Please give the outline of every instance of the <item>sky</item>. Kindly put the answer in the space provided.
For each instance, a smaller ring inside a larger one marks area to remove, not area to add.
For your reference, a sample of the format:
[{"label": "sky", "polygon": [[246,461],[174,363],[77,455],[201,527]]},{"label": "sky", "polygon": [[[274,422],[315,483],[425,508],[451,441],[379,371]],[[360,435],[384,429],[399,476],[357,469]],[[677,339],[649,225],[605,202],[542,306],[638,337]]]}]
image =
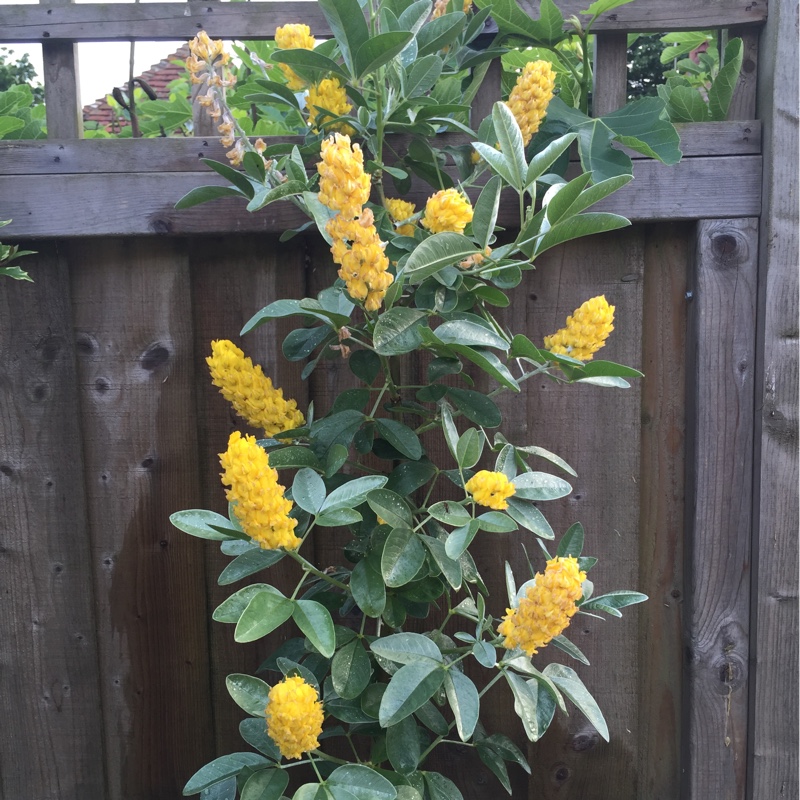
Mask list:
[{"label": "sky", "polygon": [[[87,105],[110,94],[112,89],[125,83],[128,77],[130,46],[129,42],[93,42],[78,44],[78,55],[81,101],[81,105]],[[167,56],[176,51],[184,42],[180,41],[173,42],[162,41],[158,42],[137,42],[135,48],[135,75],[140,74]],[[39,83],[43,82],[41,46],[37,43],[4,45],[15,53],[10,60],[14,60],[27,52],[36,70]],[[37,0],[0,0],[0,5],[17,4],[35,4]],[[110,3],[126,2],[131,0],[104,0]],[[159,0],[163,2],[183,2],[183,0]]]}]

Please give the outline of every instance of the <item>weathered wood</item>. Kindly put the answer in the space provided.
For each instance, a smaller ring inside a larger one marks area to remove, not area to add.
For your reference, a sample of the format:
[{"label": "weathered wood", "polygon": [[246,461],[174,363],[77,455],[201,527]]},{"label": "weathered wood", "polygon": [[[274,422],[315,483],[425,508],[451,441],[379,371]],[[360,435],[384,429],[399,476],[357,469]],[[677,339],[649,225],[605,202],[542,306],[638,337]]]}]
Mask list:
[{"label": "weathered wood", "polygon": [[740,75],[734,91],[728,113],[728,120],[742,120],[753,119],[756,115],[757,92],[759,53],[759,40],[760,28],[751,26],[729,28],[728,38],[740,37],[743,42],[743,59]]},{"label": "weathered wood", "polygon": [[639,727],[638,796],[650,800],[674,800],[680,796],[682,630],[684,534],[685,347],[687,270],[694,228],[687,224],[666,223],[648,227],[645,245],[642,360],[642,461],[638,481],[640,489],[639,554],[639,588],[651,598],[639,610],[639,654],[638,719]]},{"label": "weathered wood", "polygon": [[627,34],[623,32],[599,33],[595,39],[594,58],[594,88],[592,94],[592,116],[598,117],[616,110],[624,106],[627,98]]},{"label": "weathered wood", "polygon": [[685,624],[687,729],[684,741],[685,790],[690,797],[744,798],[746,773],[751,544],[753,411],[757,247],[757,219],[708,221],[698,223],[694,274],[689,286],[692,293],[687,370],[687,504]]},{"label": "weathered wood", "polygon": [[[541,379],[532,381],[527,393],[528,442],[560,454],[578,473],[578,479],[559,473],[573,484],[573,493],[565,499],[540,504],[559,539],[572,523],[582,521],[586,534],[585,554],[602,558],[589,575],[597,594],[620,588],[641,588],[638,566],[639,538],[640,380],[625,390],[580,385],[564,386]],[[623,620],[602,621],[581,615],[574,617],[565,634],[584,651],[592,665],[586,668],[550,646],[534,658],[537,665],[556,660],[575,668],[598,702],[608,722],[612,740],[607,745],[579,712],[572,709],[568,719],[558,712],[549,733],[530,750],[533,772],[529,797],[538,800],[575,800],[590,797],[613,797],[622,800],[638,800],[636,768],[640,744],[636,688],[638,683],[637,608],[626,609]],[[565,317],[588,298],[602,293],[615,308],[615,330],[597,357],[640,367],[641,355],[644,230],[636,227],[605,238],[599,237],[573,242],[539,260],[518,302],[526,298],[528,311],[527,335],[536,343],[565,325]],[[530,535],[525,542],[538,570],[544,563]],[[533,461],[534,468],[558,473],[544,461]],[[521,561],[523,554],[511,545],[510,551]]]},{"label": "weathered wood", "polygon": [[473,129],[477,130],[483,119],[490,116],[495,103],[502,98],[502,66],[499,59],[494,59],[490,64],[477,94],[472,104],[470,112],[470,121]]},{"label": "weathered wood", "polygon": [[[226,163],[225,150],[219,143],[219,137],[141,139],[55,140],[32,140],[0,141],[0,175],[48,175],[86,173],[200,172],[204,177],[212,174],[200,161],[205,157]],[[684,159],[700,156],[760,155],[761,122],[756,120],[718,123],[695,123],[678,125]],[[447,133],[437,136],[435,143],[437,147],[465,145],[473,141],[467,135]],[[277,141],[302,144],[304,138],[298,137],[264,137],[268,144]],[[391,138],[392,146],[400,152],[407,148],[409,140],[405,137]],[[630,150],[630,155],[636,160],[643,160],[643,156]],[[484,112],[491,113],[491,103]]]},{"label": "weathered wood", "polygon": [[[48,135],[53,138],[80,139],[83,135],[83,126],[79,87],[78,55],[76,43],[69,41],[46,41],[42,41],[42,49],[46,120]],[[72,4],[74,0],[51,0],[50,4],[53,8],[42,9],[44,14],[49,14],[54,8],[62,9]]]},{"label": "weathered wood", "polygon": [[104,733],[108,772],[107,799],[112,800],[171,800],[180,795],[185,780],[213,755],[208,660],[207,617],[203,561],[204,543],[174,529],[169,522],[170,512],[200,506],[198,473],[188,258],[175,243],[116,240],[83,242],[71,250],[73,303],[76,330],[93,565],[96,575]]},{"label": "weathered wood", "polygon": [[[287,202],[275,202],[256,214],[247,214],[243,202],[228,198],[187,210],[174,210],[175,202],[195,186],[227,183],[221,177],[209,172],[185,173],[150,173],[29,176],[23,181],[17,176],[0,177],[0,219],[13,217],[13,221],[4,231],[4,238],[169,234],[173,235],[253,232],[282,232],[308,221],[304,214]],[[620,213],[634,220],[692,219],[721,216],[727,218],[759,214],[761,159],[757,156],[731,158],[693,159],[670,167],[651,161],[640,161],[635,168],[636,179],[621,190],[595,206],[594,210]],[[503,203],[498,224],[512,225],[519,219],[512,203]],[[431,194],[431,188],[420,183],[407,197],[420,205]],[[708,186],[714,186],[714,197],[711,203]],[[478,188],[468,192],[476,198]],[[69,205],[63,202],[64,197],[71,197]],[[76,208],[80,208],[80,218],[76,218]]]},{"label": "weathered wood", "polygon": [[3,731],[0,752],[0,797],[69,800],[105,796],[102,729],[92,575],[84,491],[75,358],[66,261],[54,245],[46,245],[24,263],[36,282],[32,285],[0,277],[0,561],[4,572],[0,621],[2,689],[0,697]]},{"label": "weathered wood", "polygon": [[[316,37],[330,35],[330,29],[318,5],[306,2],[256,3],[240,6],[230,6],[217,0],[204,2],[164,3],[77,4],[68,8],[14,4],[0,7],[0,42],[38,42],[56,39],[88,41],[169,40],[192,37],[203,28],[213,37],[227,39],[247,39],[272,38],[276,27],[301,20],[310,26]],[[689,6],[662,0],[638,0],[635,4],[618,7],[600,16],[593,28],[594,32],[608,30],[641,32],[694,29],[739,24],[760,24],[767,18],[766,0],[701,0]],[[578,14],[588,5],[582,0],[565,0],[558,5],[565,17]],[[538,18],[538,1],[526,0],[520,4],[532,17]]]},{"label": "weathered wood", "polygon": [[[275,299],[304,297],[305,281],[303,254],[294,241],[291,246],[280,245],[273,239],[253,235],[235,238],[212,238],[189,244],[195,336],[194,348],[202,488],[202,506],[227,515],[224,488],[220,481],[219,454],[226,449],[229,435],[234,429],[248,432],[263,438],[265,432],[252,429],[236,414],[211,381],[205,359],[210,353],[210,342],[214,339],[230,339],[244,350],[284,392],[284,396],[296,399],[301,410],[308,406],[308,386],[298,378],[301,368],[284,360],[280,350],[281,342],[293,325],[293,320],[277,320],[263,326],[242,340],[238,333],[250,316]],[[247,645],[234,642],[234,625],[210,622],[211,693],[213,701],[216,756],[247,749],[238,732],[238,725],[245,715],[230,697],[225,684],[226,675],[233,673],[254,674],[266,657],[285,639],[297,634],[291,623],[282,626],[269,637]],[[248,582],[265,579],[290,595],[298,579],[298,572],[286,562],[262,574],[231,585],[219,586],[216,579],[232,558],[222,554],[213,542],[203,544],[206,562],[208,609],[212,609]]]},{"label": "weathered wood", "polygon": [[756,471],[758,491],[755,509],[757,524],[756,590],[753,594],[756,681],[751,716],[752,761],[749,766],[750,800],[762,798],[791,798],[800,795],[798,743],[798,568],[797,545],[798,517],[798,175],[795,167],[798,148],[798,65],[797,56],[798,4],[777,0],[772,6],[768,24],[762,37],[758,93],[760,114],[765,121],[764,211],[760,226],[759,279],[760,285],[756,404]]}]

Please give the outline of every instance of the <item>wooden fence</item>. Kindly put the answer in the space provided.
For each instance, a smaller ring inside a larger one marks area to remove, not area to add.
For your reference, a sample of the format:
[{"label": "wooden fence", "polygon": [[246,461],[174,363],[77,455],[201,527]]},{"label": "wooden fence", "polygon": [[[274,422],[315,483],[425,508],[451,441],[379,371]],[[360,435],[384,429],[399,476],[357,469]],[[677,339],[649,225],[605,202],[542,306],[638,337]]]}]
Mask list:
[{"label": "wooden fence", "polygon": [[[241,714],[223,688],[226,673],[254,671],[273,644],[234,645],[230,627],[210,622],[210,611],[232,590],[215,585],[223,559],[213,546],[172,530],[167,515],[185,507],[220,507],[222,496],[215,459],[237,422],[208,379],[204,361],[211,338],[234,338],[249,315],[275,298],[312,295],[331,280],[330,256],[314,238],[278,244],[277,234],[297,221],[290,206],[275,205],[253,216],[228,200],[178,213],[172,205],[189,188],[215,180],[197,159],[222,155],[216,139],[80,141],[74,41],[189,38],[201,27],[214,37],[269,38],[277,25],[303,19],[320,35],[326,22],[312,3],[199,3],[0,5],[0,41],[43,43],[50,140],[0,143],[0,219],[15,218],[2,234],[40,251],[26,263],[36,283],[0,282],[0,563],[3,569],[0,614],[0,798],[146,800],[175,799],[188,775],[216,755],[245,748],[236,731]],[[729,122],[681,127],[684,161],[672,168],[637,158],[634,182],[603,205],[637,221],[633,228],[551,250],[517,290],[505,322],[537,342],[585,298],[603,292],[618,309],[607,357],[642,368],[647,376],[626,392],[544,384],[503,400],[504,432],[511,440],[552,448],[579,469],[573,493],[547,510],[557,532],[580,519],[600,564],[592,576],[598,588],[636,587],[652,599],[619,622],[576,618],[570,633],[593,663],[579,671],[607,714],[612,737],[607,745],[578,713],[557,720],[542,742],[528,748],[533,775],[513,772],[515,797],[597,800],[767,800],[797,797],[797,177],[796,173],[797,123],[796,2],[755,0],[635,0],[598,20],[595,109],[603,113],[624,104],[626,32],[726,28],[746,41],[745,63]],[[243,346],[301,406],[313,399],[324,411],[348,380],[344,365],[328,361],[306,382],[280,356],[280,323],[248,336]],[[499,797],[501,789],[466,748],[454,747],[440,763],[474,800]],[[472,546],[501,613],[503,561],[522,564],[517,537]],[[486,704],[487,726],[523,741],[508,698],[497,691]],[[333,560],[333,540],[317,537],[316,560]],[[476,104],[486,111],[493,98],[489,87]],[[585,5],[568,0],[565,15]]]}]

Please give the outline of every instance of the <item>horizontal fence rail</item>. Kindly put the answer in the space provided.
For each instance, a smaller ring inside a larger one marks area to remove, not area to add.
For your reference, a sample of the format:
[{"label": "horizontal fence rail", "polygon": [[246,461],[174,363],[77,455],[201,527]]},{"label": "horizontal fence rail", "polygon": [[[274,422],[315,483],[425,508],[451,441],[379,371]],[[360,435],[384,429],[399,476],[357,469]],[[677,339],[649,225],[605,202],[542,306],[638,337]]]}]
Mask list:
[{"label": "horizontal fence rail", "polygon": [[[248,3],[226,3],[210,0],[210,2],[125,4],[15,5],[0,6],[0,42],[47,42],[57,39],[89,41],[167,40],[193,37],[201,28],[214,37],[246,39],[272,38],[276,27],[301,20],[318,36],[330,35],[330,28],[318,5],[312,2]],[[690,4],[652,0],[636,0],[636,2],[616,8],[600,16],[592,29],[596,32],[609,31],[656,32],[760,24],[767,19],[767,3],[763,0],[701,0]],[[565,18],[580,14],[589,3],[585,0],[563,0],[559,5]],[[522,2],[523,7],[534,19],[539,16],[539,2]]]}]

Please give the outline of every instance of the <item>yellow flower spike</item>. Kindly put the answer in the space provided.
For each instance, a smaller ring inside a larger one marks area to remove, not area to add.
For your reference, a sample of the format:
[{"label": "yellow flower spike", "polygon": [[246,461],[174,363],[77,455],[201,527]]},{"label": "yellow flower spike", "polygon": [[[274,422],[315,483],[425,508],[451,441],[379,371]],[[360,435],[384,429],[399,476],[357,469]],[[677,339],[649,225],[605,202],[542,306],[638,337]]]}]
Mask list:
[{"label": "yellow flower spike", "polygon": [[[389,215],[394,223],[401,222],[413,216],[416,210],[415,204],[396,198],[387,198],[385,202]],[[413,237],[415,228],[414,223],[409,223],[396,228],[397,233],[401,235]]]},{"label": "yellow flower spike", "polygon": [[349,219],[360,215],[363,206],[369,199],[371,185],[369,176],[363,170],[363,154],[358,143],[351,146],[350,137],[345,134],[337,133],[321,142],[321,159],[317,167],[320,177],[319,199],[325,206],[340,213],[344,218]]},{"label": "yellow flower spike", "polygon": [[233,406],[235,411],[254,427],[261,428],[270,436],[302,426],[305,421],[303,414],[297,409],[296,401],[284,399],[282,390],[274,388],[271,379],[264,376],[260,365],[253,365],[251,359],[245,356],[242,350],[228,340],[216,340],[211,343],[212,355],[206,359],[210,369],[213,384],[218,387],[223,395]]},{"label": "yellow flower spike", "polygon": [[321,733],[324,719],[324,711],[316,689],[297,675],[285,679],[271,688],[269,692],[269,701],[265,711],[268,735],[275,743],[284,757],[288,759],[296,759],[319,746],[318,738]]},{"label": "yellow flower spike", "polygon": [[[281,50],[290,49],[299,49],[314,50],[315,40],[311,34],[309,26],[302,24],[289,24],[276,28],[275,37],[276,47]],[[292,91],[300,91],[308,85],[307,81],[300,77],[288,65],[281,63],[279,67],[286,78],[288,88]]]},{"label": "yellow flower spike", "polygon": [[[320,124],[331,118],[347,115],[352,109],[352,105],[348,101],[346,91],[336,77],[322,80],[319,84],[315,84],[308,88],[307,105],[309,121],[309,126],[316,132],[318,128],[317,121],[319,117]],[[347,123],[340,122],[328,127],[349,135],[355,134],[355,129]],[[322,113],[319,108],[325,109],[329,114]]]},{"label": "yellow flower spike", "polygon": [[469,200],[455,188],[450,188],[438,192],[430,197],[426,204],[425,213],[421,221],[422,225],[433,233],[448,232],[463,233],[466,226],[473,219],[473,209]]},{"label": "yellow flower spike", "polygon": [[555,74],[549,62],[540,60],[527,63],[518,78],[515,85],[510,94],[507,105],[514,115],[521,130],[524,144],[527,145],[538,130],[541,123],[546,114],[547,107],[553,96],[555,81]]},{"label": "yellow flower spike", "polygon": [[530,657],[565,630],[578,610],[576,603],[582,596],[582,584],[587,574],[580,569],[576,557],[557,557],[547,562],[546,572],[536,575],[535,582],[521,599],[517,609],[508,609],[503,621],[498,628],[498,633],[505,637],[503,645],[507,649],[520,648]]},{"label": "yellow flower spike", "polygon": [[296,549],[302,541],[293,533],[298,521],[288,516],[292,508],[292,503],[284,497],[284,487],[278,483],[278,472],[269,465],[268,455],[257,443],[255,437],[234,431],[229,438],[228,449],[220,455],[220,463],[223,469],[221,475],[223,484],[230,487],[226,493],[227,499],[234,504],[234,512],[244,531],[264,549],[277,549],[282,547],[291,550]]},{"label": "yellow flower spike", "polygon": [[486,470],[481,470],[474,475],[465,485],[466,490],[470,493],[477,504],[497,510],[503,510],[508,507],[507,498],[515,494],[515,487],[502,472],[494,472]]},{"label": "yellow flower spike", "polygon": [[549,336],[544,337],[545,348],[555,354],[566,355],[585,362],[592,360],[594,353],[604,346],[605,341],[614,329],[613,323],[615,307],[608,304],[603,294],[586,301],[568,317],[566,327]]}]

